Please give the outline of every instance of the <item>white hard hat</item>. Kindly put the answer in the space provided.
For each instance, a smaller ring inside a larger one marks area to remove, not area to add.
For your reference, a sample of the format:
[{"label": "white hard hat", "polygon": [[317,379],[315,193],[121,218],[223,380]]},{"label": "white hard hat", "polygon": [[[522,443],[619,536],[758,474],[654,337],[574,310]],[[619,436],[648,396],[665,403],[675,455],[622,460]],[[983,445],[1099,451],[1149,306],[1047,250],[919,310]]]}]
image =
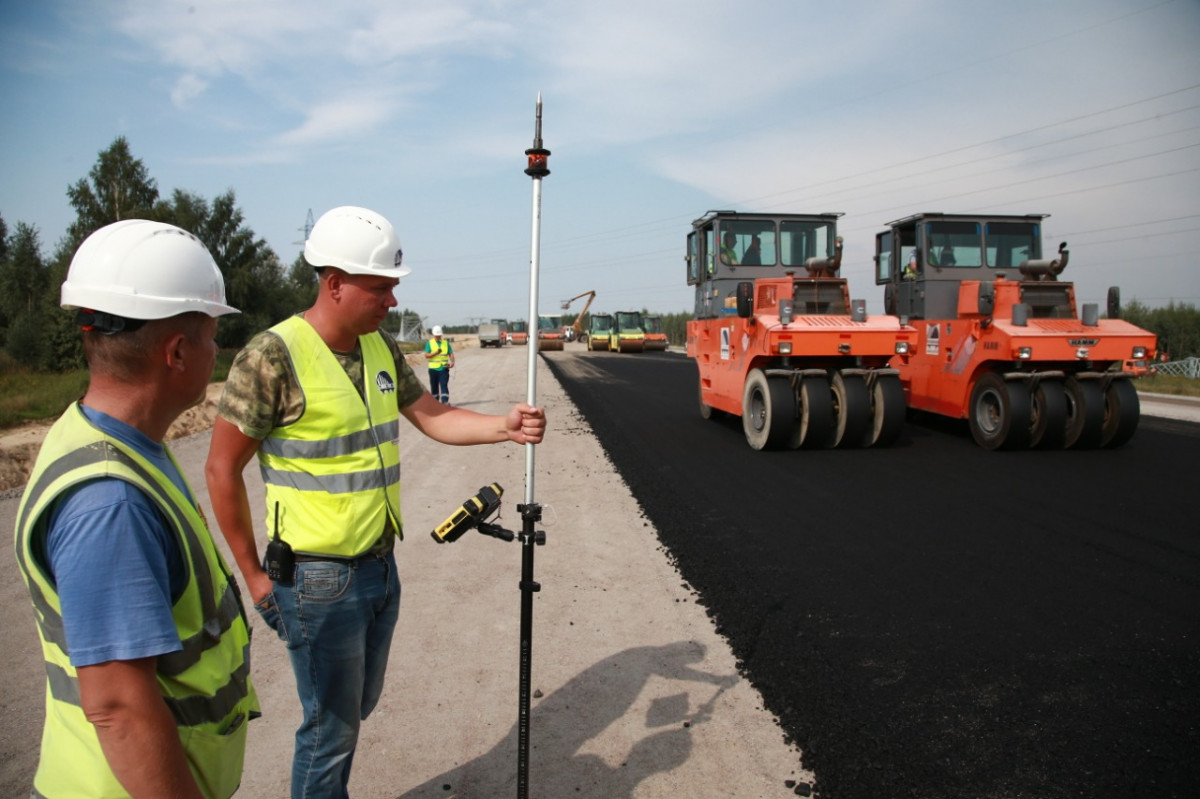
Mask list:
[{"label": "white hard hat", "polygon": [[193,234],[173,225],[141,219],[131,219],[110,224],[97,230],[85,239],[74,255],[61,290],[61,307],[98,311],[132,320],[162,319],[195,310],[215,317],[240,311],[226,304],[223,278],[209,251]]},{"label": "white hard hat", "polygon": [[315,223],[305,243],[304,254],[305,260],[314,267],[332,266],[352,274],[376,275],[398,279],[410,273],[410,269],[402,265],[402,250],[393,226],[381,215],[368,209],[354,206],[340,206],[326,212]]},{"label": "white hard hat", "polygon": [[441,325],[435,325],[432,330],[432,335],[436,337],[443,335],[443,331]]}]

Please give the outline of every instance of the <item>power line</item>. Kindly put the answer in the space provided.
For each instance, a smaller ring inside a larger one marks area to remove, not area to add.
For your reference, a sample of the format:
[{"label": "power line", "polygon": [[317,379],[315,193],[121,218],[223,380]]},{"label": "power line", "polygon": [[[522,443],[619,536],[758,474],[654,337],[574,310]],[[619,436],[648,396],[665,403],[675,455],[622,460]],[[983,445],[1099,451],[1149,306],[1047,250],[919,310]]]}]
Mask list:
[{"label": "power line", "polygon": [[[737,207],[756,207],[763,201],[801,192],[816,198],[816,189],[933,161],[960,153],[1019,138],[1085,120],[1092,119],[1199,89],[1200,83],[1184,87],[1070,117],[984,140],[818,182],[727,204]],[[1096,135],[1200,108],[1199,104],[1134,120],[1115,123],[1049,142],[1044,142],[987,156],[983,158],[937,167],[933,171],[942,172],[1039,148]],[[692,213],[616,225],[622,232],[624,238],[662,233],[668,225],[674,229],[691,221]],[[557,239],[552,238],[543,244],[543,252],[552,252],[587,245],[597,240],[612,237],[613,225],[601,231]],[[460,260],[494,260],[508,254],[521,254],[524,250],[515,246],[498,250],[490,250],[449,258],[432,258],[425,261],[445,263]],[[1079,169],[1071,172],[1085,172],[1127,162],[1129,158]],[[880,183],[841,190],[877,189]],[[891,183],[913,177],[909,175],[890,178],[883,182]],[[826,194],[813,201],[827,203],[830,195]],[[990,188],[1004,188],[1020,184],[1020,182]],[[934,202],[944,201],[954,196],[925,201]],[[1195,128],[1187,128],[1173,133],[1187,132]],[[1076,151],[1073,155],[1097,150]]]}]

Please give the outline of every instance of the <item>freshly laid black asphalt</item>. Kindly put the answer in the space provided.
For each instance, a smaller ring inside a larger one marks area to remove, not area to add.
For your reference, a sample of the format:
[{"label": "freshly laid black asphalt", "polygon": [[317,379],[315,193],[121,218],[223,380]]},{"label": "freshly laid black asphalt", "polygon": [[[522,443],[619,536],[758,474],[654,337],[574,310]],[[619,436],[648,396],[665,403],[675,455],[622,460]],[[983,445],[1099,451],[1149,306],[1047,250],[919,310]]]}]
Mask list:
[{"label": "freshly laid black asphalt", "polygon": [[910,419],[898,444],[883,450],[753,452],[745,443],[738,419],[702,420],[697,412],[695,364],[678,353],[591,353],[574,347],[542,355],[596,434],[752,681],[817,776],[816,790],[823,799],[1038,797],[1192,797],[1200,794],[1200,526],[1196,511],[1200,425],[1145,418],[1130,444],[1113,451],[989,452],[977,448],[963,424],[925,416]]}]

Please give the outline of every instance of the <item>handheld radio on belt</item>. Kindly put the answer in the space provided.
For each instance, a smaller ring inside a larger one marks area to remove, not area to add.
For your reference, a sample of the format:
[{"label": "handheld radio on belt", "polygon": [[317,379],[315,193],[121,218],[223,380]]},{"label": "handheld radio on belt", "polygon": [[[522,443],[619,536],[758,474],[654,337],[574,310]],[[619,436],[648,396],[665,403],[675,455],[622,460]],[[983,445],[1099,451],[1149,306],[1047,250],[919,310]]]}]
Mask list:
[{"label": "handheld radio on belt", "polygon": [[275,502],[274,534],[266,549],[265,568],[268,576],[272,581],[287,585],[291,583],[294,573],[294,553],[291,546],[280,537],[279,524],[279,502]]}]

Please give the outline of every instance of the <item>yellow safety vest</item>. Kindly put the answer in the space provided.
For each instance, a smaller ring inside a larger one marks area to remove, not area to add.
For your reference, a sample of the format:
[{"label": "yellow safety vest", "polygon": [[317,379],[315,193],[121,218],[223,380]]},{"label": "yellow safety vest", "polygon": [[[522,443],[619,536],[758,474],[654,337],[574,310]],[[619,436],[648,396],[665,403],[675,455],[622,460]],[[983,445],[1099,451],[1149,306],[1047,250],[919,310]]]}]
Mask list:
[{"label": "yellow safety vest", "polygon": [[268,535],[274,535],[277,503],[280,535],[297,553],[351,557],[366,553],[390,523],[401,534],[400,494],[399,411],[396,390],[396,365],[390,349],[378,332],[358,337],[363,359],[364,401],[336,357],[308,322],[296,315],[270,329],[285,343],[304,398],[304,410],[299,420],[271,431],[257,451],[266,491]]},{"label": "yellow safety vest", "polygon": [[428,359],[428,368],[434,370],[441,370],[447,368],[449,363],[449,343],[445,340],[439,341],[432,339],[427,342],[427,352],[436,353],[433,358]]},{"label": "yellow safety vest", "polygon": [[193,774],[204,796],[226,799],[238,788],[242,773],[247,720],[260,712],[250,675],[249,630],[239,593],[198,509],[165,475],[135,451],[92,425],[76,402],[53,426],[43,445],[18,510],[15,538],[17,559],[32,599],[47,673],[46,712],[39,763],[32,788],[34,797],[128,797],[104,757],[95,729],[83,712],[76,669],[71,665],[55,581],[42,558],[49,510],[63,491],[89,480],[107,477],[124,480],[139,488],[152,500],[170,526],[187,568],[188,583],[172,610],[183,649],[157,657],[157,683],[164,700],[173,715]]}]

